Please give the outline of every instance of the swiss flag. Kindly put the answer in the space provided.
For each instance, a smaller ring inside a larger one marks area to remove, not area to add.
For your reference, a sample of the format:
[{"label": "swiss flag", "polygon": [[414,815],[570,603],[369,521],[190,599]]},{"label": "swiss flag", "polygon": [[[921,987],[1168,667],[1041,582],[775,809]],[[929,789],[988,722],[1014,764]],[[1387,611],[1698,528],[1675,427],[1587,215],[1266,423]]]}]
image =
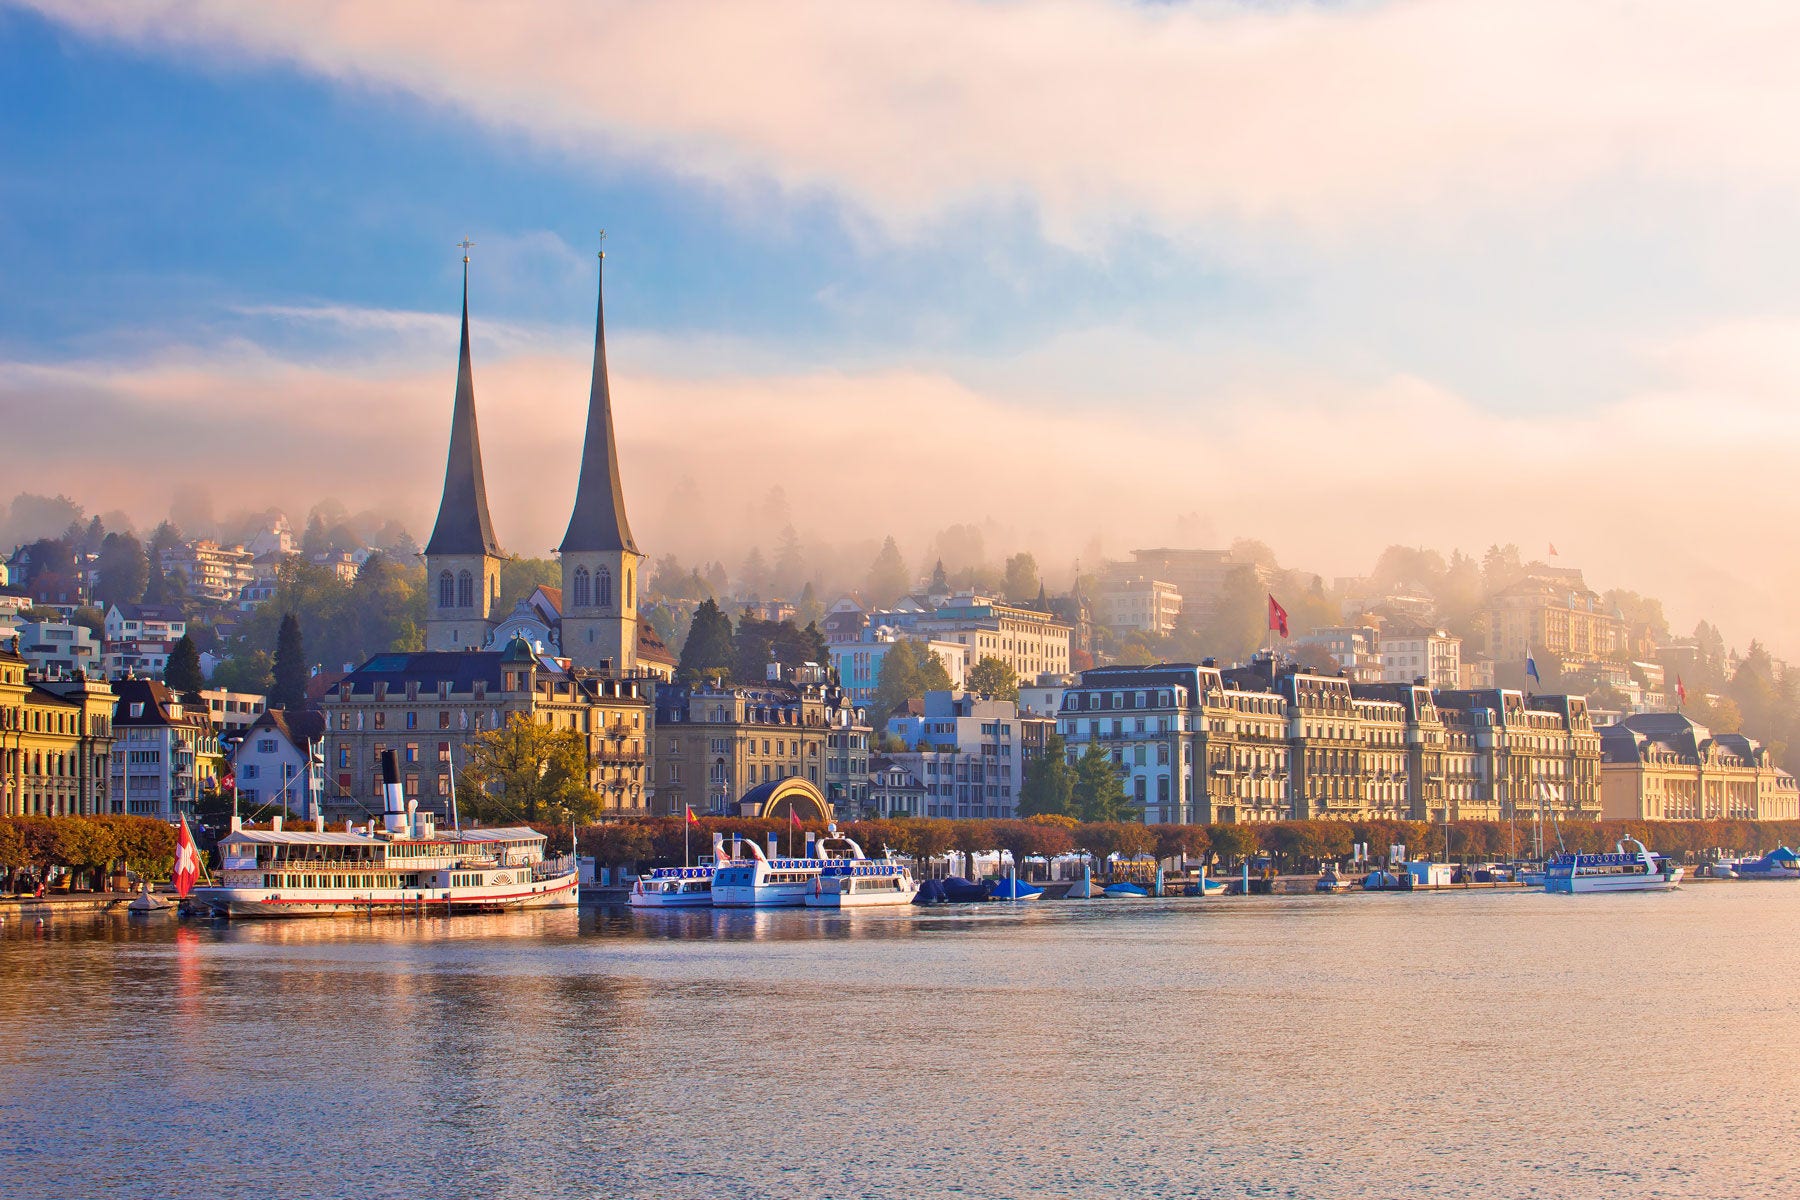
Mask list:
[{"label": "swiss flag", "polygon": [[1268,629],[1277,633],[1284,638],[1289,636],[1288,614],[1271,593],[1268,597]]},{"label": "swiss flag", "polygon": [[698,826],[699,822],[690,805],[684,805],[687,825]]},{"label": "swiss flag", "polygon": [[1676,691],[1679,703],[1684,705],[1687,701],[1687,692],[1680,676],[1677,677]]},{"label": "swiss flag", "polygon": [[197,848],[183,815],[178,829],[173,881],[178,897],[187,897],[199,877],[199,858]]}]

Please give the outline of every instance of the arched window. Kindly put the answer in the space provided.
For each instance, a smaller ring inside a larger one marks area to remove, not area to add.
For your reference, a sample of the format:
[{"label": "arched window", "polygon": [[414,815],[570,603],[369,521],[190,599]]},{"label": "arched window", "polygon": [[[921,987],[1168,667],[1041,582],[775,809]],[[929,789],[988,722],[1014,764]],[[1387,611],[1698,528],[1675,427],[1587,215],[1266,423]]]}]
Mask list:
[{"label": "arched window", "polygon": [[455,599],[453,574],[446,569],[440,574],[438,582],[438,603],[440,608],[448,608],[453,606]]},{"label": "arched window", "polygon": [[634,604],[633,592],[633,574],[631,570],[627,569],[624,576],[624,606],[628,611]]},{"label": "arched window", "polygon": [[597,606],[603,608],[610,608],[612,604],[612,581],[609,569],[602,567],[596,573]]},{"label": "arched window", "polygon": [[459,574],[457,601],[458,607],[472,607],[474,603],[473,598],[473,583],[471,574],[465,570]]},{"label": "arched window", "polygon": [[588,607],[590,603],[590,575],[585,567],[578,567],[573,574],[571,603],[573,607],[582,608]]}]

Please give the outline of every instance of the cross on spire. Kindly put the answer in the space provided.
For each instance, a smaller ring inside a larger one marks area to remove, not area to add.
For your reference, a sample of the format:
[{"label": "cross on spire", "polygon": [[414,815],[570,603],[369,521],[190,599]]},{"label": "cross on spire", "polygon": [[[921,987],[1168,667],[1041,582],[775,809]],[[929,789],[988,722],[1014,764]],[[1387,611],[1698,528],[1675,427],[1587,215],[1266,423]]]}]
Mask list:
[{"label": "cross on spire", "polygon": [[605,255],[604,246],[604,242],[606,238],[606,231],[602,228],[598,235],[600,247],[598,255],[599,259],[604,259]]},{"label": "cross on spire", "polygon": [[464,251],[463,261],[466,265],[470,260],[467,251],[476,244],[466,237],[456,245]]}]

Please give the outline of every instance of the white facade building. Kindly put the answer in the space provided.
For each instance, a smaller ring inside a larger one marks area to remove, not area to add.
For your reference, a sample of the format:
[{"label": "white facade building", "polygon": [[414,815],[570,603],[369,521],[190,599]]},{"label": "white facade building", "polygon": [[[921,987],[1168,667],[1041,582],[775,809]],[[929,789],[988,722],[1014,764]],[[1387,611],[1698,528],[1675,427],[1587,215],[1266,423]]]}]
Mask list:
[{"label": "white facade building", "polygon": [[1433,689],[1455,689],[1461,686],[1461,639],[1442,629],[1396,629],[1382,631],[1376,645],[1382,671],[1380,682],[1395,683],[1411,683],[1422,677]]}]

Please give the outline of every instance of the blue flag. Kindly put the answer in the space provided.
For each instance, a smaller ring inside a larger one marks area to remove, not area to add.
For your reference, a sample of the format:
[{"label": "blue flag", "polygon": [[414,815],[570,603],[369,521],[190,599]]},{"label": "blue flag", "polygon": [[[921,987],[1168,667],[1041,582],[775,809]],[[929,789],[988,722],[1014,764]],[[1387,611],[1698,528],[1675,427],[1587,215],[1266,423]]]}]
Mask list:
[{"label": "blue flag", "polygon": [[1534,658],[1528,649],[1526,664],[1526,675],[1537,682],[1541,686],[1542,681]]}]

